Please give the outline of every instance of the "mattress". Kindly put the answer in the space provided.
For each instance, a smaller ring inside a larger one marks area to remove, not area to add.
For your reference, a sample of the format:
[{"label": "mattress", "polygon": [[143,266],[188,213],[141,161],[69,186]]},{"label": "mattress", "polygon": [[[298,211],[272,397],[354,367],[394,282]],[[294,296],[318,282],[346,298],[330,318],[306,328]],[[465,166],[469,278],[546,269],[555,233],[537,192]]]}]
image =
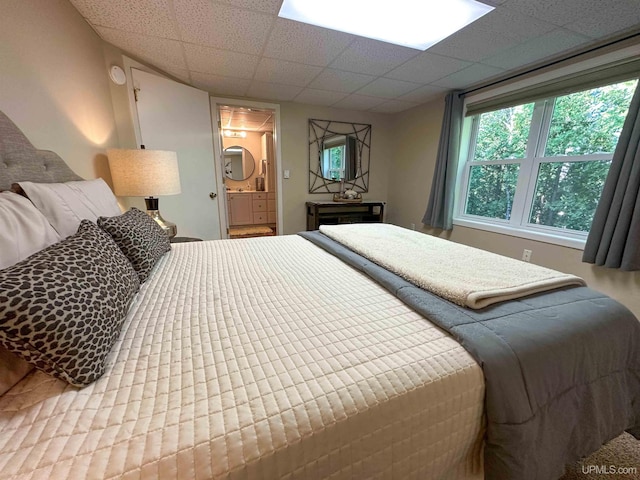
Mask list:
[{"label": "mattress", "polygon": [[443,479],[483,478],[481,460],[484,386],[481,368],[453,338],[396,299],[382,287],[299,236],[174,244],[135,298],[119,340],[110,355],[106,375],[81,391],[36,371],[0,399],[0,477],[41,478],[218,478],[241,479],[398,478]]}]

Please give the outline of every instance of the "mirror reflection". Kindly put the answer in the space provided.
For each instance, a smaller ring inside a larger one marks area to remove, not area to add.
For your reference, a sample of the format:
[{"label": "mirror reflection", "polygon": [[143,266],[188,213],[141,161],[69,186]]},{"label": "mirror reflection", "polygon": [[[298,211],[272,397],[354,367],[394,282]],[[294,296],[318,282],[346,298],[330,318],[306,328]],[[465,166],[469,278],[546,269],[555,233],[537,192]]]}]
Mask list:
[{"label": "mirror reflection", "polygon": [[359,193],[368,192],[371,131],[372,125],[324,120],[309,119],[309,193],[337,193],[344,189],[350,189]]},{"label": "mirror reflection", "polygon": [[255,168],[255,161],[253,156],[246,148],[236,145],[224,148],[225,176],[233,180],[240,181],[248,179],[253,175]]},{"label": "mirror reflection", "polygon": [[323,138],[322,153],[322,174],[325,179],[329,179],[334,181],[347,180],[352,180],[356,178],[359,172],[357,163],[358,157],[357,158],[356,138],[352,135],[335,135]]}]

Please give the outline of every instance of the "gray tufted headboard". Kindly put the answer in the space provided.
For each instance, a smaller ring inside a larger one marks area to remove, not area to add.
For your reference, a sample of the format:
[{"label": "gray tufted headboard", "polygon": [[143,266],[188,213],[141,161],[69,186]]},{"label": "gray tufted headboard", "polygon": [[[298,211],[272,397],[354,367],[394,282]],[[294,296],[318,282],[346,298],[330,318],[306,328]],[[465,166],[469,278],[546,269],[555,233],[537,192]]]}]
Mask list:
[{"label": "gray tufted headboard", "polygon": [[83,179],[72,171],[58,155],[50,151],[36,149],[21,131],[4,113],[0,111],[0,191],[11,189],[11,184],[21,181],[29,181],[39,183],[48,183],[63,182]]}]

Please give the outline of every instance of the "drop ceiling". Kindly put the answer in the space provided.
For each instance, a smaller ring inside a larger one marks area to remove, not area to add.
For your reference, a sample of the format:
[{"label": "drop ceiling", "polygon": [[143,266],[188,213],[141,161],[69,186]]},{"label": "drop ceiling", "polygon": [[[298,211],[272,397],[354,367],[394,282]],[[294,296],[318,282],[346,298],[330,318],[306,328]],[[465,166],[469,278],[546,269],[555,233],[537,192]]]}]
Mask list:
[{"label": "drop ceiling", "polygon": [[220,123],[223,130],[234,130],[264,132],[274,132],[274,111],[267,109],[261,109],[240,107],[231,105],[224,105],[219,107],[219,113]]},{"label": "drop ceiling", "polygon": [[223,97],[247,97],[274,102],[287,101],[385,113],[399,112],[436,98],[451,89],[464,89],[506,76],[527,66],[593,46],[607,40],[640,31],[640,0],[486,0],[495,10],[424,52],[279,18],[280,0],[69,0],[102,38],[130,55],[155,67],[186,83]]}]

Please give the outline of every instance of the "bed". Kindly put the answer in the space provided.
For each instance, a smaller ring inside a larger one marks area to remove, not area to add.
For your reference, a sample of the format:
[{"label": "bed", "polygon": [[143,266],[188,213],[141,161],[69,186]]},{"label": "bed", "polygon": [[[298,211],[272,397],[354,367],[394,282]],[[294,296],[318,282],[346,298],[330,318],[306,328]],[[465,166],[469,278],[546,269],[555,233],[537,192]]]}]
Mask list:
[{"label": "bed", "polygon": [[[371,264],[358,255],[348,258],[328,252],[329,247],[299,235],[174,244],[155,261],[126,306],[104,361],[104,369],[80,388],[35,368],[0,397],[0,478],[301,478],[381,478],[466,479],[507,478],[514,474],[486,463],[487,427],[492,425],[485,395],[497,387],[486,380],[481,363],[464,348],[454,326],[425,317],[424,300],[406,301],[392,274],[374,281]],[[0,191],[17,182],[54,183],[80,181],[56,155],[36,150],[8,118],[0,113]],[[627,414],[614,425],[598,425],[585,441],[578,428],[570,440],[578,446],[562,450],[574,460],[623,431],[640,425],[638,355],[625,358],[625,395],[594,399],[594,406],[616,407],[623,401]],[[602,301],[632,333],[626,336],[629,350],[638,352],[637,321],[622,307],[609,299]],[[559,477],[563,465],[556,462],[534,472],[523,472],[518,478],[547,478],[549,470]],[[436,299],[437,310],[467,311],[446,300]],[[534,296],[539,301],[560,295],[555,291]],[[136,276],[122,293],[134,290]],[[500,305],[523,305],[521,299]],[[79,229],[97,230],[83,222]],[[481,316],[496,308],[479,309]],[[564,288],[573,292],[586,287]]]}]

